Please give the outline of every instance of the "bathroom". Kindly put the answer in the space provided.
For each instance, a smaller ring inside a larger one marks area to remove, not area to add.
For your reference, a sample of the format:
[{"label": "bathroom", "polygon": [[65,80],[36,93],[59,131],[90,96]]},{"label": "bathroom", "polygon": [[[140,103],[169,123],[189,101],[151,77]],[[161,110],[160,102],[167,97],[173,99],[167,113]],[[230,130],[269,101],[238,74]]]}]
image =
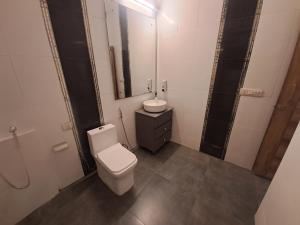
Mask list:
[{"label": "bathroom", "polygon": [[[298,39],[300,27],[300,0],[243,0],[215,0],[209,1],[197,0],[1,0],[0,5],[0,225],[23,224],[131,224],[148,225],[155,224],[214,225],[225,224],[264,225],[299,224],[300,195],[298,189],[299,160],[300,130],[297,126],[300,118],[297,112],[300,92],[297,88],[299,73],[300,45]],[[127,166],[130,160],[129,180],[119,193],[111,177],[101,174],[99,159],[95,155],[95,145],[103,145],[112,138],[117,147],[113,149],[108,145],[102,148],[115,150],[116,154],[110,158],[113,166]],[[157,120],[163,120],[161,139],[152,139],[157,136],[150,129]],[[140,36],[132,35],[133,30]],[[100,142],[95,139],[98,133]]]}]

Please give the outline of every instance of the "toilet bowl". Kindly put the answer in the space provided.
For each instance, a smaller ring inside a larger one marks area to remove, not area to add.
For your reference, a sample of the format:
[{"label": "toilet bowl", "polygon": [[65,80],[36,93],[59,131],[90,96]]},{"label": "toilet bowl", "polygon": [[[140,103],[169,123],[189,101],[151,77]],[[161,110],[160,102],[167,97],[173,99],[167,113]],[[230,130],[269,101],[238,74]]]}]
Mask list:
[{"label": "toilet bowl", "polygon": [[98,175],[103,182],[115,193],[118,195],[121,195],[130,190],[134,183],[134,169],[137,163],[137,159],[135,155],[120,144],[117,139],[117,133],[116,128],[113,124],[109,124],[104,126],[91,130],[87,132],[90,148],[96,162]]}]

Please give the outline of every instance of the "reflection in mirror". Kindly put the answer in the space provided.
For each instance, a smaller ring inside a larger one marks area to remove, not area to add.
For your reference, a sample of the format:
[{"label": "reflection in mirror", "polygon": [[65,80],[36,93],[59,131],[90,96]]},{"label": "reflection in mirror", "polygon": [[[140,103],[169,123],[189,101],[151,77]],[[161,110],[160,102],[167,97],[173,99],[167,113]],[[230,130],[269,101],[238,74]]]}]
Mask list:
[{"label": "reflection in mirror", "polygon": [[108,34],[110,57],[112,68],[112,73],[115,90],[115,98],[120,99],[143,94],[150,92],[154,89],[154,85],[156,77],[156,23],[155,18],[141,13],[112,0],[105,0],[106,16],[106,21]]}]

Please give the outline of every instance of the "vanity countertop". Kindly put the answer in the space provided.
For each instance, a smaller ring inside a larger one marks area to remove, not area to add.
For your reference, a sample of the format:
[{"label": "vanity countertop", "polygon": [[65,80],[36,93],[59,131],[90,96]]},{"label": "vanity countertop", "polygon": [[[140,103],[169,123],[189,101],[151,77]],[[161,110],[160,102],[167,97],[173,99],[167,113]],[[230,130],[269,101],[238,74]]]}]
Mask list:
[{"label": "vanity countertop", "polygon": [[167,107],[167,109],[165,111],[157,113],[151,113],[144,110],[143,108],[136,110],[136,113],[142,114],[148,116],[155,118],[156,118],[169,111],[173,110],[173,108],[171,107]]}]

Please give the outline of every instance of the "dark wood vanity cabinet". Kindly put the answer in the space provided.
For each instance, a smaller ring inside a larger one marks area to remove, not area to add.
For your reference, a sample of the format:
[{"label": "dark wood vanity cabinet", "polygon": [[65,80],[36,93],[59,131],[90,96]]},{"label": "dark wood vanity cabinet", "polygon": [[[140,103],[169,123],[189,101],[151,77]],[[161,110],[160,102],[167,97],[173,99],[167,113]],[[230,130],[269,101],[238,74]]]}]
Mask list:
[{"label": "dark wood vanity cabinet", "polygon": [[149,113],[141,109],[136,111],[135,115],[136,123],[136,130],[137,142],[139,146],[147,149],[153,152],[155,152],[158,150],[166,143],[171,139],[172,125],[172,118],[173,108],[169,107],[164,112],[158,113]]}]

